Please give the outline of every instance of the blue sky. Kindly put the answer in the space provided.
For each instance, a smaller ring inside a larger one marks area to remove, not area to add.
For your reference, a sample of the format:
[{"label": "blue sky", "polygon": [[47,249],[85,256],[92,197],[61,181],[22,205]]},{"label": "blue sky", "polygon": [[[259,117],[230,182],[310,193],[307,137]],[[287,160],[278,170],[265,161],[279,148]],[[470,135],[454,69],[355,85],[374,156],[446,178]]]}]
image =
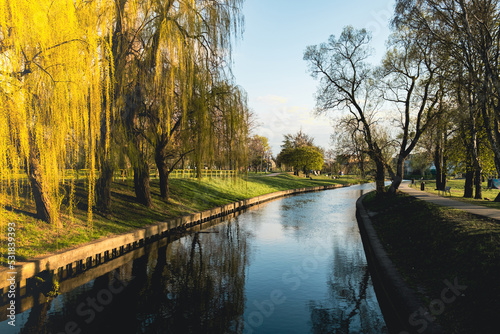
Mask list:
[{"label": "blue sky", "polygon": [[315,144],[330,149],[330,136],[333,132],[331,117],[316,117],[311,114],[315,104],[314,94],[318,83],[307,73],[307,64],[303,59],[303,52],[307,46],[326,42],[330,35],[339,36],[344,26],[351,25],[357,28],[366,28],[373,33],[372,47],[375,49],[374,64],[378,64],[385,51],[385,41],[389,34],[388,22],[393,12],[394,0],[352,0],[348,1],[330,0],[246,0],[243,9],[245,20],[245,32],[242,40],[238,41],[234,49],[233,70],[237,83],[247,91],[249,99],[249,106],[256,114],[261,125],[255,132],[268,138],[275,156],[279,153],[284,134],[295,133],[300,130],[315,138]]}]

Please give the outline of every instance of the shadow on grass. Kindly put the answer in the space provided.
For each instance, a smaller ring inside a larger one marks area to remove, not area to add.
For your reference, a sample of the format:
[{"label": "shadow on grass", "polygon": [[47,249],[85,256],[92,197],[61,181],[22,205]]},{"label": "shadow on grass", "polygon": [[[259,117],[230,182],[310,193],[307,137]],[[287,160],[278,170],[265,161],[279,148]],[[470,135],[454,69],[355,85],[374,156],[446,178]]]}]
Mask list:
[{"label": "shadow on grass", "polygon": [[500,275],[500,223],[495,220],[483,218],[460,211],[441,207],[406,196],[383,197],[374,197],[365,202],[368,209],[378,213],[372,219],[379,236],[389,255],[410,285],[420,292],[426,306],[432,300],[440,297],[445,285],[444,280],[452,281],[456,278],[462,284],[467,286],[467,290],[452,303],[448,305],[442,314],[437,317],[439,322],[446,327],[446,332],[483,333],[492,333],[497,331],[498,310],[500,310],[500,287],[497,282]]},{"label": "shadow on grass", "polygon": [[22,215],[36,219],[37,219],[37,215],[35,213],[28,211],[15,208],[14,208],[9,205],[8,205],[4,208],[8,211],[18,214],[22,214]]}]

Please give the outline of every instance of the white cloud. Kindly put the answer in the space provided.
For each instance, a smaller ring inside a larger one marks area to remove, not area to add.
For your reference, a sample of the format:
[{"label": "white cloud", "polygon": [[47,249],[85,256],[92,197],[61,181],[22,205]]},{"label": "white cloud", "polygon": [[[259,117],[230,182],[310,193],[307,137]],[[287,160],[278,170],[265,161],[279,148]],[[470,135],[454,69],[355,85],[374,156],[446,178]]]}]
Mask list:
[{"label": "white cloud", "polygon": [[267,104],[283,104],[287,103],[288,99],[285,97],[273,95],[268,95],[264,96],[259,96],[257,99],[259,102]]},{"label": "white cloud", "polygon": [[325,117],[316,117],[312,114],[311,110],[306,107],[288,104],[289,99],[285,97],[274,95],[267,95],[258,97],[252,107],[257,112],[258,120],[261,125],[256,131],[257,134],[267,137],[272,148],[273,154],[277,155],[281,150],[280,146],[283,140],[283,135],[291,133],[295,133],[301,130],[315,139],[315,144],[326,148],[329,147],[330,137],[333,130],[329,119]]}]

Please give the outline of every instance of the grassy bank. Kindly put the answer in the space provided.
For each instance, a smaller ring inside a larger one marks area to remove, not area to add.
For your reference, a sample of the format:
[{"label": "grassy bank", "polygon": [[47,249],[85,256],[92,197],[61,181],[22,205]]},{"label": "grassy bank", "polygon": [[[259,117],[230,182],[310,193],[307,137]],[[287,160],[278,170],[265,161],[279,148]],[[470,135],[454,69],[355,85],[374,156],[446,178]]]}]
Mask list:
[{"label": "grassy bank", "polygon": [[[364,200],[367,209],[378,213],[372,220],[386,251],[410,286],[422,297],[423,305],[430,306],[439,322],[445,329],[445,333],[494,333],[498,331],[497,319],[500,309],[500,286],[497,282],[500,278],[500,224],[497,220],[485,219],[457,210],[448,209],[418,200],[403,194],[393,197],[377,198],[371,194]],[[449,291],[443,296],[442,292],[447,287],[444,280],[468,287],[460,290],[462,294],[455,298],[453,293]]]},{"label": "grassy bank", "polygon": [[[447,181],[447,186],[451,186],[450,194],[446,194],[446,196],[465,202],[473,204],[480,205],[488,207],[500,209],[500,202],[493,202],[499,193],[500,191],[499,189],[487,189],[487,181],[482,183],[482,199],[463,198],[464,192],[465,179],[451,179]],[[436,182],[433,180],[425,180],[425,191],[431,193],[438,194],[438,191],[436,189]],[[420,188],[420,181],[416,181],[416,187]]]},{"label": "grassy bank", "polygon": [[[87,194],[83,183],[76,184],[75,200],[76,204],[71,215],[70,208],[63,206],[60,226],[51,226],[34,218],[35,209],[33,201],[24,199],[22,195],[20,201],[12,205],[13,209],[6,212],[8,222],[16,222],[16,254],[18,262],[32,257],[79,245],[94,240],[125,232],[157,222],[164,221],[170,218],[204,210],[236,201],[282,190],[333,184],[359,183],[364,181],[355,177],[345,176],[339,179],[333,180],[326,177],[314,177],[313,180],[284,174],[277,176],[267,177],[259,175],[245,177],[229,178],[196,179],[192,178],[178,179],[171,179],[170,183],[171,195],[170,201],[166,204],[160,197],[158,179],[151,179],[151,189],[154,206],[150,210],[135,202],[132,178],[113,182],[112,188],[113,206],[113,214],[105,217],[95,212],[91,228],[87,222]],[[2,240],[2,258],[7,254],[5,226],[1,234]]]}]

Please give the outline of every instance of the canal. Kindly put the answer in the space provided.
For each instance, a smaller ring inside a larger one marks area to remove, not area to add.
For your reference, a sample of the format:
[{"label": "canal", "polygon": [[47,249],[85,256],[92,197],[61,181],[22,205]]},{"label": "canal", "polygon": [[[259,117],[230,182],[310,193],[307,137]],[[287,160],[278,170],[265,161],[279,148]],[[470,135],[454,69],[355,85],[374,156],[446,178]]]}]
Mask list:
[{"label": "canal", "polygon": [[355,200],[366,191],[373,189],[373,185],[361,185],[327,191],[303,194],[268,202],[201,231],[180,237],[173,241],[161,240],[121,260],[107,272],[90,272],[60,283],[60,294],[55,297],[48,297],[36,291],[32,292],[33,306],[16,316],[16,326],[12,327],[5,321],[0,324],[0,333],[248,333],[387,333],[387,329],[375,295],[355,217]]}]

